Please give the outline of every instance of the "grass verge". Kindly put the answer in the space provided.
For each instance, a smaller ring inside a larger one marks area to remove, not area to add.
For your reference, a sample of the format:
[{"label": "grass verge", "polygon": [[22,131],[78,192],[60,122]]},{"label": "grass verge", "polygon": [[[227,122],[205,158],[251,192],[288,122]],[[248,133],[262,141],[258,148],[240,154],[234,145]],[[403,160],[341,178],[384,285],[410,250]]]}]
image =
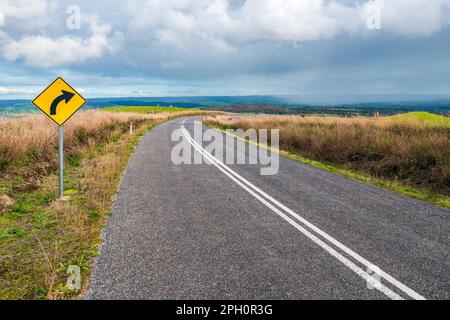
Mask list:
[{"label": "grass verge", "polygon": [[64,299],[76,296],[77,292],[70,291],[66,286],[68,265],[76,265],[81,269],[82,289],[86,287],[92,260],[97,254],[101,240],[100,235],[119,181],[131,153],[143,134],[159,122],[155,122],[141,124],[135,131],[133,135],[125,134],[119,129],[113,131],[105,142],[91,145],[81,152],[76,160],[68,161],[65,173],[65,194],[71,196],[68,201],[58,201],[56,192],[58,181],[57,174],[52,174],[44,178],[39,189],[30,192],[16,193],[13,198],[15,202],[0,218],[0,249],[2,253],[0,257],[0,299]]}]

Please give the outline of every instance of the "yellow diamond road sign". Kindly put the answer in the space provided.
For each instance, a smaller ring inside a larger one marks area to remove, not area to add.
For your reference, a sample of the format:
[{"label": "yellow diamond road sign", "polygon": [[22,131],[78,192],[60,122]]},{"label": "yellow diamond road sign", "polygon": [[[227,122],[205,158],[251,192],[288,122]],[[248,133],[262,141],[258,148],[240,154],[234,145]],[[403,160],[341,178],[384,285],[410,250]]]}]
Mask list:
[{"label": "yellow diamond road sign", "polygon": [[33,100],[33,104],[53,120],[61,127],[74,113],[76,113],[87,101],[59,76],[55,81],[44,90],[38,97]]}]

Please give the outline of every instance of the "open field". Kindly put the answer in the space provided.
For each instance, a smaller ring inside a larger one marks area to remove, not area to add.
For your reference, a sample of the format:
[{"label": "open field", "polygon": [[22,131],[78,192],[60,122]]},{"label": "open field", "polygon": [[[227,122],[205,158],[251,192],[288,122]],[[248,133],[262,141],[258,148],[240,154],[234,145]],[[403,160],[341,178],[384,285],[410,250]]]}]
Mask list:
[{"label": "open field", "polygon": [[321,167],[335,167],[331,170],[355,178],[360,175],[362,180],[370,182],[377,181],[376,184],[386,186],[414,197],[450,207],[450,118],[422,113],[414,113],[389,117],[377,117],[371,118],[363,117],[345,118],[323,117],[279,116],[222,117],[208,120],[206,124],[223,129],[280,129],[280,149],[297,159]]},{"label": "open field", "polygon": [[148,106],[137,106],[129,107],[123,106],[119,106],[117,107],[112,107],[103,109],[101,109],[106,111],[121,112],[129,112],[138,113],[151,114],[166,113],[189,112],[193,112],[201,110],[198,108],[182,108],[170,107]]},{"label": "open field", "polygon": [[[72,292],[64,285],[68,277],[66,271],[68,266],[73,265],[80,267],[82,279],[82,291],[87,286],[92,260],[97,254],[101,239],[100,235],[103,228],[121,177],[135,146],[149,129],[166,120],[193,112],[149,114],[100,111],[84,111],[75,115],[65,126],[65,194],[71,196],[67,202],[57,199],[58,178],[57,173],[57,126],[46,117],[36,115],[0,121],[0,216],[0,299],[58,299],[75,297],[79,292]],[[129,133],[130,120],[134,127],[133,135]]]}]

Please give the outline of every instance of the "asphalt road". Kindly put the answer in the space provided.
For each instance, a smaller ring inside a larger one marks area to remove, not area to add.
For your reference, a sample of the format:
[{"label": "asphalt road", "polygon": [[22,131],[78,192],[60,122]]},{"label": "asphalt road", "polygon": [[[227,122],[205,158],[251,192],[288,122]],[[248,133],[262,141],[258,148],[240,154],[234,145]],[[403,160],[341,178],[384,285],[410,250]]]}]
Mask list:
[{"label": "asphalt road", "polygon": [[[124,177],[104,235],[105,241],[95,265],[90,288],[84,298],[89,299],[423,299],[450,299],[450,212],[388,191],[354,181],[282,158],[278,174],[271,176],[260,175],[260,165],[223,165],[210,158],[210,164],[175,165],[171,160],[172,148],[179,143],[171,141],[172,132],[183,127],[186,146],[196,145],[195,153],[203,152],[201,141],[192,142],[194,118],[174,120],[159,126],[147,134],[132,157]],[[233,147],[224,147],[225,152],[238,151]]]}]

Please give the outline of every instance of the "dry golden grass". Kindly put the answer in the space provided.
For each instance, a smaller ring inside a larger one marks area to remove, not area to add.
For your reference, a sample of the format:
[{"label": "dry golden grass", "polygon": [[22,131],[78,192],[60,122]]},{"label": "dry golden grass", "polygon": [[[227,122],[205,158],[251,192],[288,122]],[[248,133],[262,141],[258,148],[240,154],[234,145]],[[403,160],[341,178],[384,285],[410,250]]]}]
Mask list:
[{"label": "dry golden grass", "polygon": [[[14,161],[29,157],[35,159],[53,161],[57,148],[57,126],[50,120],[42,115],[34,115],[20,118],[8,119],[0,121],[0,170],[5,168]],[[73,152],[77,147],[86,143],[88,139],[93,138],[97,140],[101,140],[103,135],[108,133],[108,129],[114,126],[130,123],[131,120],[136,124],[148,120],[161,121],[177,115],[177,113],[143,114],[138,113],[110,112],[90,110],[80,112],[73,116],[64,127],[64,136],[65,144],[68,148],[67,152]]]},{"label": "dry golden grass", "polygon": [[224,128],[261,129],[280,129],[280,149],[298,154],[306,158],[338,165],[344,168],[368,173],[374,176],[404,182],[409,185],[414,186],[425,187],[444,195],[450,195],[450,126],[443,124],[432,125],[415,118],[378,117],[370,118],[357,117],[353,118],[278,116],[223,117],[210,120],[210,124]]}]

